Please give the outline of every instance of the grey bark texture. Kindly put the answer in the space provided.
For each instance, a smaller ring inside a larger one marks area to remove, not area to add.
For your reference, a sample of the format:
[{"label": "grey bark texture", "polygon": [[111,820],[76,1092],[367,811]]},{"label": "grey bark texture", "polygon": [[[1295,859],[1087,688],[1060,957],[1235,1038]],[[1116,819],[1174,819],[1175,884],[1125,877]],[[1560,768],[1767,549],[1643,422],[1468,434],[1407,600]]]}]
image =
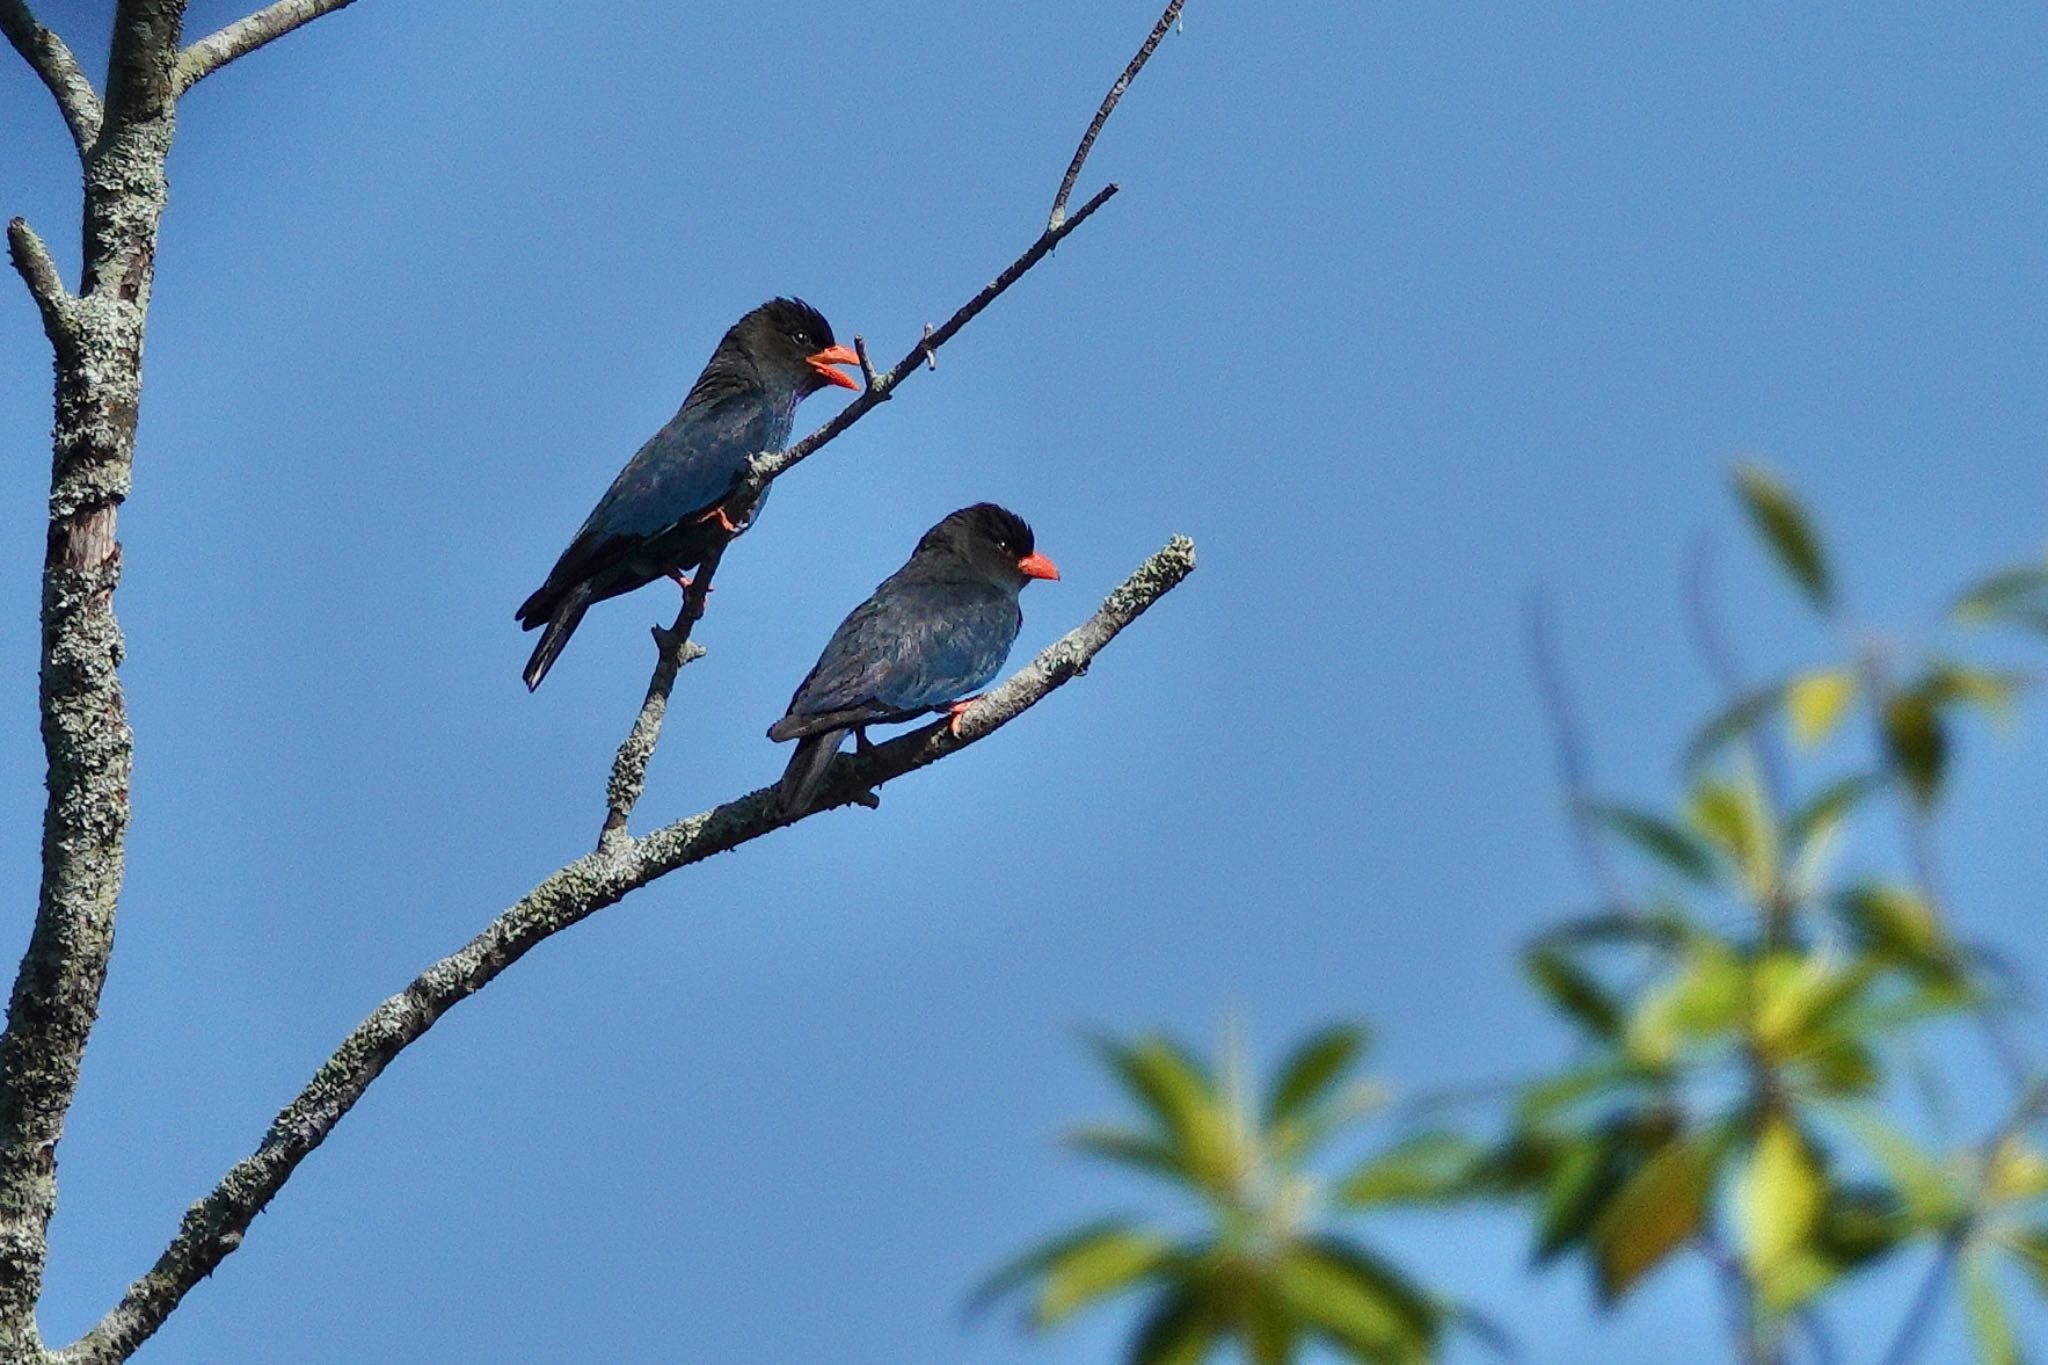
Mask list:
[{"label": "grey bark texture", "polygon": [[[46,1348],[35,1323],[58,1184],[55,1154],[105,981],[123,875],[133,748],[118,675],[125,648],[113,604],[122,566],[116,513],[132,487],[145,330],[178,96],[215,70],[352,0],[282,0],[183,47],[184,0],[117,0],[104,100],[61,39],[37,21],[26,0],[0,0],[0,31],[50,90],[80,155],[83,189],[81,284],[71,293],[43,240],[20,218],[8,224],[8,253],[39,311],[55,362],[52,486],[43,588],[39,696],[48,788],[37,913],[0,1036],[0,1365],[111,1365],[129,1358],[239,1242],[250,1223],[399,1051],[541,941],[659,877],[788,824],[765,788],[637,839],[627,830],[680,668],[703,651],[689,639],[717,560],[704,564],[674,628],[657,632],[658,662],[639,714],[615,761],[598,849],[555,872],[459,951],[434,964],[368,1016],[275,1120],[260,1145],[187,1213],[169,1247],[95,1327],[64,1349]],[[818,809],[877,802],[871,789],[980,740],[1083,671],[1097,651],[1193,569],[1193,543],[1177,537],[1121,585],[1094,616],[968,710],[954,729],[942,722],[841,760]],[[1117,192],[1113,184],[1044,232],[1014,263],[937,329],[929,328],[901,365],[878,376],[859,344],[867,390],[829,422],[787,450],[757,455],[747,476],[751,496],[855,423]],[[1062,203],[1115,96],[1134,77],[1181,3],[1176,0],[1097,117],[1061,188]]]}]

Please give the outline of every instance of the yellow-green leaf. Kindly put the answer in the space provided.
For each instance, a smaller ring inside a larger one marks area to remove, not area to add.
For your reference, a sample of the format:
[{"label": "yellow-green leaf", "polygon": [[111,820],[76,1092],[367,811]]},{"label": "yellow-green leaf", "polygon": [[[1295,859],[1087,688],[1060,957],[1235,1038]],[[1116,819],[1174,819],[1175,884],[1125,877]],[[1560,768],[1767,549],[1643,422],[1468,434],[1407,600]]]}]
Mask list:
[{"label": "yellow-green leaf", "polygon": [[1426,1132],[1411,1137],[1364,1163],[1335,1187],[1334,1198],[1341,1205],[1350,1207],[1440,1202],[1465,1192],[1483,1152],[1467,1138],[1448,1132]]},{"label": "yellow-green leaf", "polygon": [[1626,1036],[1630,1056],[1646,1065],[1667,1065],[1675,1059],[1681,1041],[1710,1037],[1735,1028],[1742,1020],[1747,978],[1739,956],[1721,940],[1703,937],[1690,946],[1683,968],[1670,980],[1644,994],[1629,1022]]},{"label": "yellow-green leaf", "polygon": [[1034,1315],[1039,1326],[1051,1326],[1092,1303],[1129,1288],[1162,1265],[1171,1255],[1170,1243],[1156,1234],[1121,1228],[1109,1228],[1064,1249],[1045,1267],[1043,1288]]},{"label": "yellow-green leaf", "polygon": [[1743,1232],[1745,1258],[1772,1311],[1782,1311],[1795,1305],[1802,1293],[1818,1287],[1796,1264],[1809,1247],[1827,1196],[1827,1182],[1817,1160],[1798,1129],[1780,1113],[1767,1117],[1738,1183],[1737,1206]]},{"label": "yellow-green leaf", "polygon": [[1785,572],[1816,606],[1825,607],[1832,603],[1832,590],[1829,572],[1817,537],[1804,510],[1793,495],[1775,476],[1755,464],[1738,465],[1734,475],[1738,494],[1758,534]]},{"label": "yellow-green leaf", "polygon": [[1695,1233],[1705,1212],[1718,1152],[1716,1147],[1698,1139],[1679,1136],[1664,1144],[1621,1186],[1597,1218],[1590,1232],[1603,1299],[1615,1301]]},{"label": "yellow-green leaf", "polygon": [[1759,901],[1771,895],[1777,882],[1777,840],[1774,822],[1759,784],[1751,777],[1737,784],[1717,777],[1703,777],[1696,782],[1688,804],[1688,817],[1694,828],[1728,855],[1741,873],[1745,890]]},{"label": "yellow-green leaf", "polygon": [[2048,1195],[2048,1162],[2039,1149],[2015,1136],[2009,1136],[1999,1143],[1992,1156],[1986,1176],[1985,1193],[1988,1200],[1997,1204],[2025,1203]]},{"label": "yellow-green leaf", "polygon": [[1980,1363],[1984,1365],[2022,1365],[2023,1358],[1988,1257],[1973,1255],[1965,1259],[1962,1270],[1965,1304]]},{"label": "yellow-green leaf", "polygon": [[1794,740],[1803,746],[1817,745],[1831,733],[1854,699],[1858,686],[1857,675],[1850,669],[1811,671],[1794,679],[1786,689],[1786,704]]}]

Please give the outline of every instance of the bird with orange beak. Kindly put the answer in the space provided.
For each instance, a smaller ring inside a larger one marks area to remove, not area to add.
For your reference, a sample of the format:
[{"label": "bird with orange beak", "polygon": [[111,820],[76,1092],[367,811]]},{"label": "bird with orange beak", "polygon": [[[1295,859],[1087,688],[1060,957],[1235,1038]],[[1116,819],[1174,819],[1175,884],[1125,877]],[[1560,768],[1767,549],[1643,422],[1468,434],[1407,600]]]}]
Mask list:
[{"label": "bird with orange beak", "polygon": [[864,747],[866,725],[906,721],[935,710],[950,710],[956,732],[961,714],[1001,669],[1021,628],[1020,590],[1032,579],[1059,579],[1057,567],[1035,548],[1033,531],[1020,517],[996,504],[982,503],[949,514],[921,538],[909,560],[841,623],[768,736],[774,741],[800,740],[779,787],[782,812],[792,818],[812,808],[843,739],[850,730]]},{"label": "bird with orange beak", "polygon": [[[538,687],[591,605],[666,576],[680,582],[716,548],[746,528],[728,508],[753,454],[782,448],[788,441],[799,402],[829,385],[857,390],[857,382],[834,366],[857,364],[855,351],[836,343],[831,326],[819,311],[796,298],[776,298],[746,314],[727,331],[675,416],[641,447],[608,487],[542,584],[515,613],[523,629],[543,631],[522,675],[530,690]],[[764,489],[753,511],[767,499]]]}]

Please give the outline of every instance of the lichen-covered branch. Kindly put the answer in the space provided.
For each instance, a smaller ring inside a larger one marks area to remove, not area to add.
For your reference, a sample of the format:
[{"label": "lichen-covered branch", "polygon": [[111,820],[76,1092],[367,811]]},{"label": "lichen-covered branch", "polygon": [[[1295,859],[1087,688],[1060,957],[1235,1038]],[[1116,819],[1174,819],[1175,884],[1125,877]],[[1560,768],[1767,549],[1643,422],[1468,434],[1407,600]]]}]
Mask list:
[{"label": "lichen-covered branch", "polygon": [[8,223],[7,237],[11,262],[24,281],[42,316],[45,332],[61,355],[71,343],[71,326],[66,310],[71,300],[59,272],[44,243],[22,218],[16,217]]},{"label": "lichen-covered branch", "polygon": [[50,91],[81,155],[88,151],[99,134],[102,110],[98,95],[69,48],[60,37],[37,21],[25,0],[0,0],[0,30]]},{"label": "lichen-covered branch", "polygon": [[624,837],[630,816],[644,790],[645,775],[661,734],[668,702],[680,669],[707,652],[689,637],[696,621],[700,619],[723,551],[723,546],[714,549],[699,566],[671,627],[653,629],[659,657],[642,704],[628,735],[617,750],[607,787],[607,815],[600,834],[600,850]]},{"label": "lichen-covered branch", "polygon": [[83,267],[78,295],[64,298],[54,265],[24,224],[10,225],[10,253],[44,311],[56,353],[52,480],[42,591],[39,700],[47,792],[41,852],[42,874],[33,929],[10,995],[6,1028],[0,1035],[0,1362],[41,1361],[36,1315],[57,1191],[56,1148],[76,1087],[113,944],[115,914],[124,875],[132,749],[119,673],[125,647],[113,604],[121,567],[116,511],[130,489],[141,388],[142,341],[175,107],[169,85],[185,8],[181,0],[120,0],[115,11],[106,99],[84,165]]},{"label": "lichen-covered branch", "polygon": [[217,69],[326,14],[348,6],[354,0],[280,0],[189,45],[178,58],[175,75],[176,91],[180,94]]},{"label": "lichen-covered branch", "polygon": [[1178,19],[1184,0],[1171,0],[1136,54],[1104,98],[1081,140],[1059,187],[1049,215],[1048,227],[1056,229],[1064,222],[1067,203],[1094,143],[1118,102],[1149,60],[1168,31]]},{"label": "lichen-covered branch", "polygon": [[[254,1153],[236,1164],[214,1190],[187,1212],[173,1241],[152,1268],[84,1338],[54,1356],[63,1365],[111,1365],[124,1360],[165,1321],[183,1296],[238,1246],[251,1222],[396,1056],[447,1013],[544,940],[669,873],[790,825],[770,786],[637,838],[622,833],[548,877],[461,949],[433,964],[357,1026],[296,1099],[278,1115]],[[1176,536],[1114,590],[1089,620],[1060,639],[963,713],[956,735],[944,719],[856,755],[841,756],[821,806],[796,818],[861,800],[870,790],[978,742],[1018,717],[1087,668],[1097,653],[1194,569],[1193,541]]]}]

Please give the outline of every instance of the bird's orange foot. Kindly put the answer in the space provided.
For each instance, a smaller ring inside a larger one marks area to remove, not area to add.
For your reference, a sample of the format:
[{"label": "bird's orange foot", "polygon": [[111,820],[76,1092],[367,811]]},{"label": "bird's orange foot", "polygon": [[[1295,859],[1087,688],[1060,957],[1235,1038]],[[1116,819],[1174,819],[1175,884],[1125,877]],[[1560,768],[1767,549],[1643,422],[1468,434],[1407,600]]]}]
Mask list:
[{"label": "bird's orange foot", "polygon": [[950,719],[948,727],[950,733],[957,738],[960,732],[960,722],[965,712],[975,703],[981,699],[982,693],[951,703],[947,708]]},{"label": "bird's orange foot", "polygon": [[716,521],[727,535],[737,534],[740,528],[730,519],[722,505],[711,509],[697,519],[701,522]]}]

